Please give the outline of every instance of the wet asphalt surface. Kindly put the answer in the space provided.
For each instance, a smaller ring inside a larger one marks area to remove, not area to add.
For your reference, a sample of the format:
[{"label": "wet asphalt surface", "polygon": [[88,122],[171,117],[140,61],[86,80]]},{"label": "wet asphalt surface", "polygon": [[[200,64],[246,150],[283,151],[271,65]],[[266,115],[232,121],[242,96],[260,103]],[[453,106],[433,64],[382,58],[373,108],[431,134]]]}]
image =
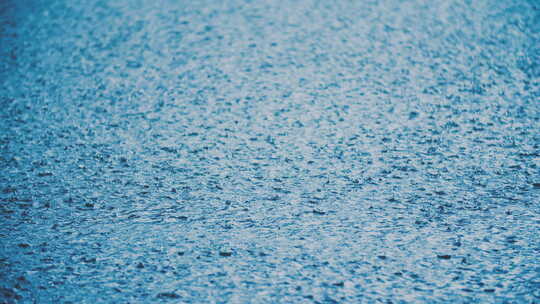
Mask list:
[{"label": "wet asphalt surface", "polygon": [[148,1],[6,1],[0,4],[0,303],[493,303],[540,303],[540,4],[535,1]]}]

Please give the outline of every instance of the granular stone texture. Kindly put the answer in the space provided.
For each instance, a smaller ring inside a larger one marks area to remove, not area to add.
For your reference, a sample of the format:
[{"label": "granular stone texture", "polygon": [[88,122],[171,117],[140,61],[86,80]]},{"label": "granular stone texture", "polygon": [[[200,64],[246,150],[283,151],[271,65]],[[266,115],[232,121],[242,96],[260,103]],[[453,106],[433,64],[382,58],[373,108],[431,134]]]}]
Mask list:
[{"label": "granular stone texture", "polygon": [[147,0],[83,1],[1,0],[0,13],[0,303],[540,303],[540,3],[535,0],[338,1]]}]

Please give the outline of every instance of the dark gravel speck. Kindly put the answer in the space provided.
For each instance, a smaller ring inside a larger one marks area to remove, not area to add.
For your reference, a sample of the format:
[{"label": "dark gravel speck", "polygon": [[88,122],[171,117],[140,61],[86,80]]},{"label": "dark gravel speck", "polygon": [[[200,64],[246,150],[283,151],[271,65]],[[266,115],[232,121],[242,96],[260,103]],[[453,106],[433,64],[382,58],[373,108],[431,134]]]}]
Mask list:
[{"label": "dark gravel speck", "polygon": [[179,295],[173,292],[162,292],[164,293],[159,293],[157,296],[157,298],[166,299],[179,299],[180,297]]}]

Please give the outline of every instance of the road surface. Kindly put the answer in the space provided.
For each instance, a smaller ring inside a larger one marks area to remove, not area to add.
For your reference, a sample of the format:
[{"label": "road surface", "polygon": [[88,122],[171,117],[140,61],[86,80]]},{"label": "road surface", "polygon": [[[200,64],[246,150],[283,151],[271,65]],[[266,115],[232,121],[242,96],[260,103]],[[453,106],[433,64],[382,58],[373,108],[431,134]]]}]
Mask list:
[{"label": "road surface", "polygon": [[536,1],[441,0],[323,1],[170,1],[130,0],[108,1],[4,1],[0,5],[0,303],[540,303],[540,4]]}]

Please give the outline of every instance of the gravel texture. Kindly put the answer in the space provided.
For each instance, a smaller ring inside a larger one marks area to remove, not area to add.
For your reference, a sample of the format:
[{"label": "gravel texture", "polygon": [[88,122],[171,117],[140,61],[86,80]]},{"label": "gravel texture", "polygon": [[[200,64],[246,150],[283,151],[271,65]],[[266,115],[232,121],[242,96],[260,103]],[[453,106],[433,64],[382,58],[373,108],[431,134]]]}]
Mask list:
[{"label": "gravel texture", "polygon": [[540,303],[540,3],[535,0],[341,1],[160,1],[156,0],[82,1],[2,0],[0,10],[0,303],[501,303]]}]

